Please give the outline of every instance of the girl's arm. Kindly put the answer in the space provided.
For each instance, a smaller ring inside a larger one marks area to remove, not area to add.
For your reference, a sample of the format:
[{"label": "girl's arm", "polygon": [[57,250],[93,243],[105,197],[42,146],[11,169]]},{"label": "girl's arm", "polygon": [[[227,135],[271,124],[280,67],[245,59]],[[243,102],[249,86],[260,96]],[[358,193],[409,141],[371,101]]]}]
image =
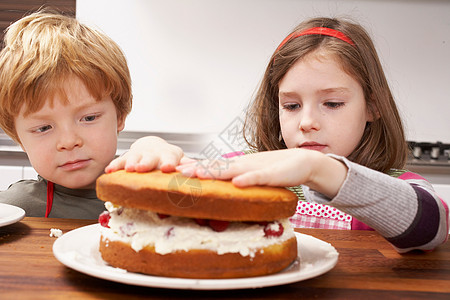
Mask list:
[{"label": "girl's arm", "polygon": [[405,252],[416,249],[431,250],[447,240],[448,234],[449,214],[447,205],[437,195],[430,184],[423,178],[414,173],[408,172],[397,178],[370,169],[349,161],[343,157],[332,156],[348,165],[348,175],[337,195],[331,198],[312,191],[310,195],[313,201],[331,205],[355,217],[379,232],[400,252]]},{"label": "girl's arm", "polygon": [[176,169],[188,176],[194,176],[202,178],[231,179],[234,185],[241,187],[256,185],[283,186],[296,186],[302,184],[309,186],[332,198],[337,194],[346,177],[347,172],[347,168],[345,164],[337,160],[316,151],[301,149],[284,149],[286,150],[269,151],[250,154],[229,159],[222,159],[206,164],[197,162],[185,163]]},{"label": "girl's arm", "polygon": [[[310,187],[309,200],[333,206],[353,216],[376,230],[395,246],[399,252],[404,252],[414,249],[431,250],[446,240],[448,235],[448,210],[443,202],[434,193],[430,185],[424,181],[398,179],[351,162],[341,157],[330,155],[325,155],[320,152],[300,149],[288,149],[246,155],[232,160],[222,160],[220,168],[204,168],[205,164],[196,167],[192,164],[184,165],[177,168],[187,175],[191,175],[207,178],[230,179],[238,186],[261,185],[284,186],[296,186],[302,184]],[[214,167],[218,164],[209,164]]]}]

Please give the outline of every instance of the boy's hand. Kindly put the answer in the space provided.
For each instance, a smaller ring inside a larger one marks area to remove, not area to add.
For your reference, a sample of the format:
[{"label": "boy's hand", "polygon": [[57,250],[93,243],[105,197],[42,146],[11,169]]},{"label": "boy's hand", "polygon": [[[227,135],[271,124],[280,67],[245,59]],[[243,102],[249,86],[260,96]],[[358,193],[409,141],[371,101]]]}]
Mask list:
[{"label": "boy's hand", "polygon": [[175,171],[175,167],[179,164],[181,160],[189,160],[188,158],[184,158],[183,150],[179,147],[168,143],[164,140],[155,136],[150,136],[137,139],[126,153],[115,159],[105,168],[105,172],[108,173],[122,169],[131,172],[147,172],[155,169],[159,169],[164,172],[171,172]]}]

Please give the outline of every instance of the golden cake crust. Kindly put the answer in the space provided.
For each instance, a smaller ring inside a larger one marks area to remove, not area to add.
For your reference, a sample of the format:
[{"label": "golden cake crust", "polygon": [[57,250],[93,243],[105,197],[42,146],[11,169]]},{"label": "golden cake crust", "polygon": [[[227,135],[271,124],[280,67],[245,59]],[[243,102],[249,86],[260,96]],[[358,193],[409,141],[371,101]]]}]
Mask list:
[{"label": "golden cake crust", "polygon": [[292,216],[295,212],[298,199],[294,193],[283,188],[261,186],[244,188],[238,188],[229,181],[215,180],[209,180],[185,177],[180,172],[166,173],[155,171],[145,173],[127,172],[123,170],[100,176],[97,182],[97,197],[104,201],[108,201],[121,206],[153,211],[159,213],[185,217],[211,219],[231,221],[271,221]]},{"label": "golden cake crust", "polygon": [[254,257],[242,256],[238,253],[228,253],[220,255],[212,251],[206,250],[201,250],[179,251],[162,255],[155,252],[153,247],[146,247],[138,252],[134,251],[129,244],[119,241],[112,241],[102,236],[100,240],[100,251],[103,259],[111,265],[120,268],[125,269],[131,272],[135,272],[159,276],[172,277],[206,279],[238,278],[243,277],[259,276],[271,274],[281,271],[292,263],[297,256],[297,242],[295,237],[278,244],[274,244],[256,252]]}]

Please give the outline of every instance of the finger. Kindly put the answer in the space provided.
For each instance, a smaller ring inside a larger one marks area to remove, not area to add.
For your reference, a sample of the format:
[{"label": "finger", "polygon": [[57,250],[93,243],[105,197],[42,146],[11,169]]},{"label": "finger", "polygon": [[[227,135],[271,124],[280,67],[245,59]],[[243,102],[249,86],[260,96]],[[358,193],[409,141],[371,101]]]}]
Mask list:
[{"label": "finger", "polygon": [[163,173],[170,173],[176,171],[175,166],[174,164],[170,163],[164,163],[166,164],[161,164],[160,169]]},{"label": "finger", "polygon": [[176,168],[177,171],[181,172],[185,169],[195,169],[195,164],[191,163],[189,164],[181,165],[177,165]]},{"label": "finger", "polygon": [[205,165],[199,165],[196,170],[196,173],[197,177],[207,179],[221,179],[223,180],[230,179],[237,175],[237,171],[233,168],[231,168],[229,164],[217,162],[212,162],[211,164]]},{"label": "finger", "polygon": [[160,159],[160,168],[162,172],[173,172],[177,169],[174,168],[179,164],[182,157],[182,153],[168,153],[163,155],[162,155]]},{"label": "finger", "polygon": [[118,157],[109,163],[109,165],[105,167],[105,171],[106,173],[110,173],[119,170],[124,169],[125,164],[125,160],[122,159],[122,157]]},{"label": "finger", "polygon": [[[149,172],[157,168],[159,163],[159,160],[157,156],[151,155],[147,155],[142,157],[139,161],[134,162],[132,166],[136,172],[140,172],[141,173],[145,172]],[[130,160],[130,168],[132,162]]]},{"label": "finger", "polygon": [[129,172],[133,172],[136,171],[136,168],[140,163],[142,159],[142,156],[140,155],[124,155],[123,158],[125,161],[124,169]]},{"label": "finger", "polygon": [[180,169],[178,165],[176,168],[177,171],[181,172],[181,174],[187,177],[196,177],[196,167],[194,166],[182,166]]},{"label": "finger", "polygon": [[194,159],[184,156],[183,156],[180,161],[180,165],[186,165],[193,164],[198,162],[198,160]]},{"label": "finger", "polygon": [[269,171],[265,170],[259,170],[255,171],[250,171],[237,176],[232,179],[232,182],[235,186],[240,187],[256,186],[265,185],[271,185],[269,181],[270,177]]},{"label": "finger", "polygon": [[186,176],[191,175],[195,175],[195,170],[202,164],[202,160],[194,159],[183,156],[180,161],[180,164],[176,166],[176,170],[183,173],[184,172],[186,172]]}]

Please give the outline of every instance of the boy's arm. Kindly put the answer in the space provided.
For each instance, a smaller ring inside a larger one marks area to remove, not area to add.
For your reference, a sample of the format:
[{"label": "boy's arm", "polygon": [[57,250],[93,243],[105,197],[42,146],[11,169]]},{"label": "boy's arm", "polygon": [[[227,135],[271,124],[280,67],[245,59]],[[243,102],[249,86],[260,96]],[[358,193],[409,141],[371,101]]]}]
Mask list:
[{"label": "boy's arm", "polygon": [[161,138],[154,136],[148,136],[138,139],[133,143],[128,151],[121,156],[115,159],[105,168],[105,172],[108,173],[122,169],[131,172],[147,172],[155,169],[159,169],[164,172],[170,172],[175,171],[175,167],[179,164],[181,160],[188,160],[188,158],[184,158],[183,150],[179,147],[168,143]]}]

